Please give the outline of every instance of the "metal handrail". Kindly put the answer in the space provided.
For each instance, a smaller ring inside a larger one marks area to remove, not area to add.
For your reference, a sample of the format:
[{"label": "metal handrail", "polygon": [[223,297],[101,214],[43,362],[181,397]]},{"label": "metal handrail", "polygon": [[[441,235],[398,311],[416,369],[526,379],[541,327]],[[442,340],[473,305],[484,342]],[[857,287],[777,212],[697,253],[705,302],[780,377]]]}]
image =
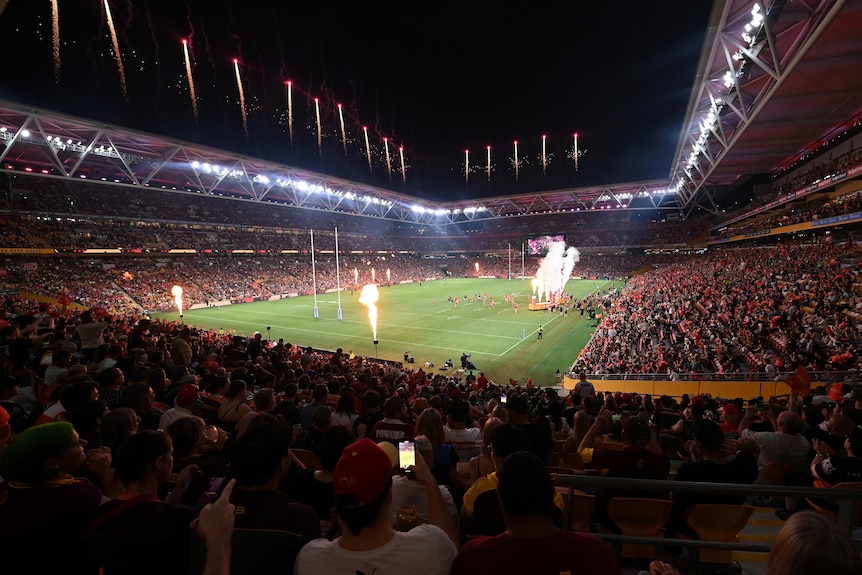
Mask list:
[{"label": "metal handrail", "polygon": [[[749,382],[772,383],[776,382],[776,374],[756,373],[724,373],[720,374],[709,372],[692,372],[675,374],[683,381]],[[667,373],[593,373],[586,375],[588,379],[624,381],[654,381],[667,382],[672,381]],[[837,381],[843,382],[847,378],[859,378],[859,372],[813,371],[808,373],[813,384],[827,385]],[[577,373],[570,373],[570,377],[577,378]]]},{"label": "metal handrail", "polygon": [[[570,474],[552,474],[554,485],[568,487],[569,503],[567,514],[572,515],[574,500],[574,490],[595,487],[634,490],[708,494],[731,494],[753,496],[823,497],[827,494],[829,499],[840,500],[836,521],[837,526],[852,531],[852,516],[854,500],[862,500],[862,489],[858,490],[787,486],[715,483],[707,482],[689,482],[669,480],[649,480],[598,476],[586,473]],[[631,536],[606,533],[593,533],[605,541],[617,542],[666,545],[759,552],[769,552],[772,545],[737,542],[704,541],[700,540]]]}]

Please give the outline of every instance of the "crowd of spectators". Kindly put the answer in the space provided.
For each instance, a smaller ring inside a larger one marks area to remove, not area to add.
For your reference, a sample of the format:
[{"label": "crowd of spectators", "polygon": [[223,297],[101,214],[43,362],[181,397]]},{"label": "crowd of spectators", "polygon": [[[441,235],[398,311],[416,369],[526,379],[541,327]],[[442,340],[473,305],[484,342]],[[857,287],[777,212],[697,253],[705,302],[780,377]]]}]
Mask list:
[{"label": "crowd of spectators", "polygon": [[[766,193],[759,194],[748,203],[728,213],[727,217],[737,217],[749,212],[753,214],[772,202],[798,198],[800,192],[805,190],[810,186],[836,174],[846,173],[849,169],[859,166],[862,162],[862,150],[857,146],[854,150],[852,147],[843,154],[833,156],[826,147],[818,152],[821,156],[812,160],[807,160],[804,165],[794,166],[789,173],[775,174],[775,180]],[[814,198],[821,197],[820,192],[815,191],[810,197]]]},{"label": "crowd of spectators", "polygon": [[775,246],[719,250],[688,256],[635,277],[623,289],[601,294],[599,304],[604,313],[589,344],[582,350],[573,370],[604,374],[664,374],[674,379],[683,373],[698,376],[722,377],[741,373],[753,377],[785,378],[800,366],[812,372],[841,372],[858,369],[862,303],[856,265],[845,266],[844,262],[859,262],[860,246],[826,239],[821,241],[788,243]]},{"label": "crowd of spectators", "polygon": [[[363,572],[401,572],[419,557],[426,573],[473,573],[483,565],[519,565],[537,559],[523,550],[538,550],[555,572],[620,573],[619,560],[599,538],[566,530],[568,507],[554,487],[550,468],[601,470],[606,476],[636,479],[667,479],[673,467],[687,481],[752,483],[764,465],[784,457],[781,446],[793,441],[794,457],[813,462],[809,484],[835,468],[852,478],[862,467],[856,454],[862,452],[862,388],[847,390],[847,397],[827,404],[815,393],[762,402],[708,397],[657,398],[598,389],[584,378],[571,392],[430,372],[416,367],[254,337],[233,336],[136,316],[112,317],[98,308],[75,314],[12,300],[6,302],[0,394],[0,540],[23,553],[35,553],[47,544],[32,533],[49,534],[56,553],[38,555],[41,568],[77,573],[200,572],[205,561],[233,572],[316,572],[350,566]],[[690,493],[672,496],[676,519],[667,525],[670,534],[685,531],[686,507],[715,501],[715,496]],[[217,547],[208,524],[219,490],[228,486],[220,505],[236,513]],[[590,525],[616,531],[614,517],[598,505]],[[413,440],[416,462],[406,467],[399,459],[399,442]],[[630,492],[603,488],[592,494],[603,502]],[[858,566],[858,556],[846,553],[835,565]],[[801,509],[780,509],[785,517],[805,516]],[[478,465],[483,453],[491,457],[491,467]],[[830,530],[829,537],[844,538],[848,534]]]},{"label": "crowd of spectators", "polygon": [[332,230],[339,229],[339,248],[345,251],[397,251],[408,245],[416,253],[519,249],[529,235],[564,234],[569,244],[585,248],[620,247],[683,246],[686,240],[696,237],[709,222],[704,214],[686,219],[668,220],[661,210],[650,212],[599,209],[544,214],[532,217],[486,218],[445,225],[433,225],[351,215],[317,209],[299,209],[266,202],[247,201],[158,189],[138,189],[84,181],[69,181],[14,174],[9,184],[11,190],[6,200],[7,245],[73,250],[100,248],[153,250],[186,249],[226,251],[237,249],[276,251],[309,249],[309,229],[324,232],[315,238],[317,249],[335,249]]},{"label": "crowd of spectators", "polygon": [[[419,564],[426,573],[542,572],[620,573],[618,560],[599,539],[566,531],[568,508],[548,471],[586,471],[635,480],[666,479],[676,471],[678,480],[751,484],[770,463],[801,463],[795,484],[829,487],[862,479],[862,388],[835,382],[837,394],[818,389],[784,398],[653,397],[597,389],[585,375],[744,376],[787,379],[801,367],[813,373],[852,372],[859,368],[862,292],[857,276],[861,247],[826,237],[696,254],[583,254],[578,270],[586,277],[630,278],[626,286],[591,295],[596,332],[571,368],[581,381],[572,391],[489,382],[487,378],[426,372],[422,368],[262,338],[237,336],[146,318],[139,311],[172,307],[171,285],[182,285],[188,305],[308,293],[313,289],[307,230],[339,228],[343,253],[342,270],[390,270],[393,283],[445,276],[509,276],[513,268],[505,256],[424,258],[415,253],[474,253],[519,246],[533,225],[529,218],[496,219],[453,227],[447,235],[427,226],[186,194],[181,202],[164,202],[165,192],[16,176],[6,199],[3,240],[7,246],[74,252],[89,248],[140,250],[140,257],[8,257],[0,280],[5,293],[30,292],[59,300],[57,306],[4,296],[0,332],[0,541],[24,557],[39,561],[38,570],[77,573],[186,573],[221,567],[223,572],[405,572]],[[704,220],[639,222],[626,213],[547,215],[541,226],[584,248],[682,245],[705,230]],[[792,563],[839,572],[859,572],[862,564],[846,534],[811,518],[801,501],[788,499],[775,515],[788,520],[769,573],[784,575]],[[859,211],[859,194],[735,227],[734,235]],[[692,533],[684,511],[694,503],[742,503],[746,497],[658,493],[674,503],[667,533]],[[317,290],[335,289],[334,233],[315,234]],[[598,488],[592,494],[601,501],[590,527],[619,531],[605,503],[631,492]],[[412,440],[416,462],[408,467],[399,463],[399,441]],[[835,166],[817,166],[804,177],[820,177]],[[171,258],[171,248],[208,253]],[[650,573],[674,573],[670,566],[657,562]],[[814,542],[831,553],[811,559]],[[798,529],[806,529],[806,541],[791,541]],[[71,301],[87,309],[79,314],[65,307]],[[413,254],[398,253],[407,241]],[[540,258],[530,258],[529,276]]]},{"label": "crowd of spectators", "polygon": [[[861,299],[856,275],[859,246],[826,238],[704,253],[583,255],[578,269],[583,276],[629,278],[625,287],[592,294],[596,332],[573,366],[582,381],[570,393],[453,375],[283,342],[271,342],[145,319],[137,310],[170,308],[170,286],[183,284],[189,304],[308,292],[312,287],[310,254],[204,254],[182,257],[8,257],[3,288],[69,299],[90,308],[84,313],[7,296],[0,338],[3,381],[0,397],[0,540],[29,553],[42,543],[28,536],[46,523],[61,552],[43,559],[45,568],[79,572],[199,572],[204,559],[228,566],[232,572],[314,572],[323,566],[385,572],[421,555],[428,572],[474,573],[489,565],[521,565],[525,546],[540,549],[557,573],[571,565],[572,557],[557,550],[578,547],[592,559],[588,566],[579,558],[578,572],[619,572],[618,560],[599,539],[565,531],[567,506],[554,489],[548,468],[600,470],[613,478],[664,479],[677,469],[680,480],[751,484],[768,463],[795,460],[810,467],[793,484],[831,486],[860,475],[862,391],[833,383],[841,394],[825,401],[825,391],[782,399],[644,396],[597,389],[585,377],[637,374],[789,378],[800,365],[813,373],[848,372],[858,368]],[[340,265],[349,280],[353,270],[389,272],[395,282],[443,276],[507,275],[513,272],[506,257],[429,258],[389,253],[345,256]],[[242,508],[225,540],[192,522],[199,515],[205,526],[218,491],[228,485],[220,510]],[[717,501],[714,495],[676,495],[668,533],[692,533],[684,512],[692,504]],[[618,530],[604,503],[633,493],[603,489],[592,493],[601,502],[591,523],[594,529]],[[317,289],[335,288],[334,254],[317,254]],[[789,498],[776,514],[791,526],[805,518],[804,501]],[[413,438],[417,462],[412,469],[400,469],[396,444]],[[383,554],[371,541],[394,540]],[[666,564],[656,564],[653,572],[674,572]],[[739,504],[745,498],[723,497],[719,502]],[[857,565],[850,553],[841,565]],[[540,258],[530,258],[529,276]],[[140,557],[141,547],[158,551]]]},{"label": "crowd of spectators", "polygon": [[[773,379],[790,375],[799,365],[818,373],[855,369],[858,363],[860,302],[854,264],[859,258],[857,246],[827,239],[809,243],[800,241],[779,246],[712,250],[702,254],[669,254],[583,255],[577,269],[584,277],[631,278],[624,289],[595,294],[588,304],[599,311],[595,334],[571,369],[615,376],[648,374],[671,379],[686,377]],[[30,292],[51,298],[67,298],[86,307],[101,307],[116,315],[174,308],[171,286],[183,285],[185,305],[243,301],[312,293],[311,256],[248,254],[242,256],[208,255],[157,258],[125,257],[96,259],[78,258],[9,259],[1,283],[5,290]],[[352,289],[354,268],[363,284],[374,267],[379,279],[388,271],[393,283],[443,277],[518,276],[522,272],[504,257],[427,259],[404,253],[374,256],[346,255],[341,261],[341,288]],[[337,288],[333,254],[325,254],[316,261],[316,288],[321,292]],[[533,275],[539,258],[531,258],[525,272]]]},{"label": "crowd of spectators", "polygon": [[808,207],[791,207],[783,208],[779,213],[725,227],[718,231],[712,238],[725,238],[739,235],[748,236],[755,235],[761,232],[805,222],[812,222],[839,215],[856,213],[862,210],[862,192],[857,191],[849,194],[828,200],[815,207],[816,203],[812,201]]},{"label": "crowd of spectators", "polygon": [[[123,256],[90,256],[33,258],[29,256],[7,256],[5,272],[0,276],[0,287],[5,290],[27,292],[51,298],[67,295],[71,301],[88,307],[97,306],[118,314],[139,310],[158,311],[173,308],[172,286],[183,286],[186,305],[226,302],[238,302],[313,293],[315,283],[319,293],[338,288],[355,289],[357,281],[362,285],[371,281],[371,269],[375,270],[376,281],[386,280],[394,284],[443,277],[520,277],[522,271],[530,278],[534,273],[542,258],[530,257],[522,270],[520,258],[511,261],[503,257],[483,257],[425,258],[410,254],[343,255],[339,258],[340,278],[336,272],[335,254],[318,254],[315,258],[313,275],[311,254],[201,254],[185,256],[141,257],[135,254]],[[679,256],[634,253],[621,255],[583,255],[576,272],[583,277],[623,279],[658,262],[670,261]]]}]

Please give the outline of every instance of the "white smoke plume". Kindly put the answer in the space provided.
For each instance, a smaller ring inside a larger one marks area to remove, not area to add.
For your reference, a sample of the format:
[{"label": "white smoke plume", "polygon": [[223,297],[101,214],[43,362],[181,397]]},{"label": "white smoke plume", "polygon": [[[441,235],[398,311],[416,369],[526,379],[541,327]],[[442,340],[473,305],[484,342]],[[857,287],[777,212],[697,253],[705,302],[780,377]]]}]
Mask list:
[{"label": "white smoke plume", "polygon": [[567,283],[571,276],[575,266],[579,260],[580,255],[577,249],[571,246],[567,248],[564,242],[554,242],[549,245],[548,253],[540,264],[536,273],[536,278],[533,282],[533,290],[539,301],[550,301],[552,294],[559,294],[563,292]]}]

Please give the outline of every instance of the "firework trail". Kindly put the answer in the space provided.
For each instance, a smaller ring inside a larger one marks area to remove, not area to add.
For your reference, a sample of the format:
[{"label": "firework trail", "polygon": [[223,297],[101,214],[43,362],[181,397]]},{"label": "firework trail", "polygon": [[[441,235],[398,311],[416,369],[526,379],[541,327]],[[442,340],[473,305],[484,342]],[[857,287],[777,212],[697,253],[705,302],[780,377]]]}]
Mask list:
[{"label": "firework trail", "polygon": [[191,101],[195,122],[197,122],[199,115],[196,94],[191,65],[191,64],[187,38],[182,40],[184,55],[185,65],[189,87]]},{"label": "firework trail", "polygon": [[293,147],[294,140],[293,119],[293,106],[292,85],[292,81],[285,81],[285,94],[287,102],[288,124],[291,147]]},{"label": "firework trail", "polygon": [[386,137],[384,137],[385,153],[385,157],[387,168],[387,174],[390,181],[391,181],[391,165],[389,147],[389,139]]},{"label": "firework trail", "polygon": [[124,100],[128,101],[127,87],[124,68],[117,35],[113,20],[113,19],[108,0],[104,0],[104,5],[106,13],[106,16],[112,40],[114,53],[119,73],[121,89]]},{"label": "firework trail", "polygon": [[371,153],[368,134],[368,130],[367,126],[363,126],[362,129],[364,133],[364,137],[369,171],[372,171],[372,164]]},{"label": "firework trail", "polygon": [[345,156],[347,156],[347,151],[346,132],[343,113],[343,107],[341,103],[337,104],[340,127],[342,139],[343,148]]},{"label": "firework trail", "polygon": [[315,114],[316,120],[317,136],[318,152],[320,158],[322,155],[322,142],[321,123],[319,102],[319,98],[315,97],[314,100]]},{"label": "firework trail", "polygon": [[61,66],[60,53],[60,42],[59,19],[58,0],[51,0],[52,10],[52,26],[53,48],[55,82],[59,82],[60,78],[60,70]]},{"label": "firework trail", "polygon": [[238,62],[238,58],[234,58],[233,61],[235,69],[236,80],[239,94],[243,128],[245,136],[248,138],[249,134],[247,116],[244,93],[240,73]]}]

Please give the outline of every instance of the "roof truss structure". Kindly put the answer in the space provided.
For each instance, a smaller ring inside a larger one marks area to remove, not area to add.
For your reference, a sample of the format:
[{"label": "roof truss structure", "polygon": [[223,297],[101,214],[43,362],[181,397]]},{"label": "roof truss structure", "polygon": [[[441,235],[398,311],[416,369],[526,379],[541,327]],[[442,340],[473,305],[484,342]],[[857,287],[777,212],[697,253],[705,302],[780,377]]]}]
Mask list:
[{"label": "roof truss structure", "polygon": [[714,198],[724,190],[742,185],[748,176],[774,173],[789,165],[862,119],[862,0],[774,0],[767,2],[747,0],[716,0],[713,10],[669,181],[656,180],[558,190],[454,202],[429,202],[399,193],[291,166],[0,100],[0,171],[13,173],[25,171],[51,178],[70,179],[187,194],[199,194],[407,222],[442,226],[485,219],[607,209],[649,210],[666,209],[689,215],[695,208],[718,212]]},{"label": "roof truss structure", "polygon": [[13,172],[25,171],[46,177],[85,179],[89,182],[193,194],[201,194],[361,216],[392,219],[403,222],[444,225],[481,219],[599,209],[651,209],[674,206],[675,196],[666,193],[664,181],[649,181],[454,202],[427,202],[399,193],[298,168],[52,112],[0,101],[0,161],[0,171]]},{"label": "roof truss structure", "polygon": [[670,186],[679,191],[679,202],[684,214],[696,207],[714,210],[713,193],[737,185],[750,175],[776,173],[858,123],[862,115],[862,4],[859,0],[776,0],[770,1],[728,0],[715,3],[670,178]]}]

